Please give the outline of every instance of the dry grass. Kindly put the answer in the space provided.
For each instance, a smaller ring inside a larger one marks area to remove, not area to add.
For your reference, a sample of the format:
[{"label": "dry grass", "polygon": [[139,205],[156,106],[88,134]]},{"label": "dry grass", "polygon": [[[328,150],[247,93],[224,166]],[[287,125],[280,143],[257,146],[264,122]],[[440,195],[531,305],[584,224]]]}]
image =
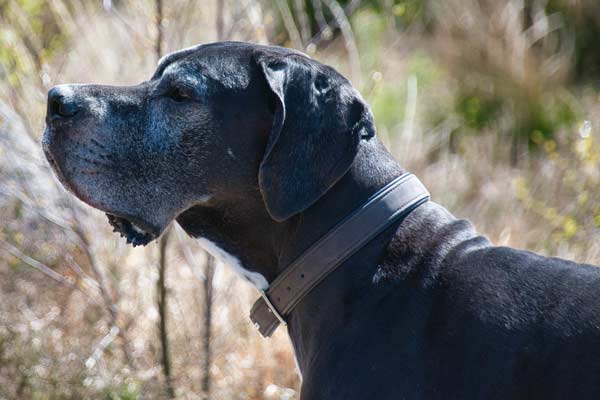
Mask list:
[{"label": "dry grass", "polygon": [[[52,0],[48,4],[70,38],[52,57],[33,58],[21,36],[4,37],[6,45],[18,51],[22,70],[15,76],[0,75],[0,318],[0,398],[66,399],[71,398],[162,398],[165,394],[161,369],[155,292],[159,246],[152,244],[143,249],[130,249],[111,232],[103,214],[79,203],[62,189],[44,161],[37,141],[42,133],[46,90],[54,84],[73,82],[135,83],[150,76],[155,64],[153,10],[146,0],[129,0],[118,10],[107,11],[95,3]],[[494,9],[490,13],[470,0],[468,8],[453,1],[434,10],[439,23],[432,39],[387,29],[374,38],[355,26],[354,36],[345,35],[314,55],[361,79],[365,96],[378,105],[388,89],[397,87],[398,105],[384,101],[391,124],[380,126],[380,135],[404,165],[422,178],[437,201],[457,215],[468,218],[495,242],[600,265],[600,238],[595,218],[600,219],[597,143],[599,138],[596,94],[585,92],[577,102],[583,120],[590,120],[592,129],[579,131],[577,125],[560,129],[553,143],[540,138],[544,152],[534,155],[521,151],[517,168],[508,163],[510,143],[505,134],[519,117],[506,112],[477,136],[459,134],[467,129],[460,117],[450,110],[439,120],[430,117],[446,107],[465,76],[493,76],[495,85],[506,89],[504,96],[519,99],[527,104],[543,101],[549,84],[563,89],[569,69],[567,48],[552,47],[551,29],[524,31],[519,22],[519,2],[509,1],[501,11],[490,2],[481,2]],[[222,266],[217,269],[212,333],[212,399],[293,399],[299,383],[285,330],[281,328],[271,340],[263,340],[248,322],[247,311],[257,293]],[[174,384],[178,398],[202,399],[203,273],[205,254],[175,226],[167,252],[168,324],[172,354]],[[166,52],[216,38],[215,4],[177,0],[167,4],[164,23]],[[268,33],[276,24],[279,8],[253,2],[227,2],[223,34],[229,38],[266,42]],[[441,56],[427,58],[428,67],[415,67],[414,46]],[[549,42],[539,47],[531,44],[536,32]],[[33,30],[22,17],[18,22],[20,33]],[[377,18],[365,13],[360,22],[377,24]],[[308,36],[300,26],[296,42]],[[9,2],[15,14],[19,14],[18,2]],[[464,51],[475,47],[486,54]],[[498,24],[488,24],[491,15]],[[588,200],[578,198],[585,191]]]}]

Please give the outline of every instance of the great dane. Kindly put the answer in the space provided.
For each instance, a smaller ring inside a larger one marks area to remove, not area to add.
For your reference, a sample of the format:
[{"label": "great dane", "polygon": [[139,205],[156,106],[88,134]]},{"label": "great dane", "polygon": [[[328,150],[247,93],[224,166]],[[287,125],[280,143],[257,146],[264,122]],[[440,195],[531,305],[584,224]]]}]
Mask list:
[{"label": "great dane", "polygon": [[[144,245],[158,237],[173,219],[187,232],[261,290],[266,290],[284,269],[385,185],[406,173],[376,138],[371,112],[357,91],[337,71],[293,50],[243,43],[225,42],[202,45],[170,54],[161,61],[151,79],[135,86],[61,85],[49,91],[47,124],[42,143],[47,158],[63,185],[82,201],[107,213],[110,223],[134,245]],[[301,399],[600,399],[600,268],[504,247],[495,247],[466,221],[457,219],[441,206],[429,200],[378,233],[311,290],[285,318],[303,380]]]}]

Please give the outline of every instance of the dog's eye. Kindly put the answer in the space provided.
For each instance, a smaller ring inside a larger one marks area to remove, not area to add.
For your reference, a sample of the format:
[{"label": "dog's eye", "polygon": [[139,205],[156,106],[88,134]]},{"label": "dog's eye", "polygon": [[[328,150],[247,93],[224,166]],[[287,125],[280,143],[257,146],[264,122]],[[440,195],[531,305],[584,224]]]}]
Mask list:
[{"label": "dog's eye", "polygon": [[173,100],[177,102],[183,102],[192,98],[191,92],[183,88],[173,88],[172,90],[168,92],[167,96]]}]

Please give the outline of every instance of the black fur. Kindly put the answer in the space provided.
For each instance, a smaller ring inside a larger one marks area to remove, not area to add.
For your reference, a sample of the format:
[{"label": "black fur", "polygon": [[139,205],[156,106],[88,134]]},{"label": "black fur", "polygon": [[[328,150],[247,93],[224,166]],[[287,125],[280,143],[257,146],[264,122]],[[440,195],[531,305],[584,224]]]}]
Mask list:
[{"label": "black fur", "polygon": [[[89,85],[57,89],[50,97],[48,125],[44,140],[45,152],[63,183],[84,201],[118,217],[112,222],[147,239],[153,238],[174,218],[191,236],[207,238],[240,260],[244,267],[271,281],[293,260],[377,190],[404,172],[374,135],[372,116],[357,92],[337,72],[292,50],[239,43],[216,43],[176,53],[163,60],[151,80],[129,89]],[[288,317],[288,328],[303,377],[301,399],[600,399],[600,268],[492,245],[465,220],[458,220],[435,202],[428,202],[379,235],[349,259],[305,298]],[[104,105],[109,114],[98,113],[90,104]]]}]

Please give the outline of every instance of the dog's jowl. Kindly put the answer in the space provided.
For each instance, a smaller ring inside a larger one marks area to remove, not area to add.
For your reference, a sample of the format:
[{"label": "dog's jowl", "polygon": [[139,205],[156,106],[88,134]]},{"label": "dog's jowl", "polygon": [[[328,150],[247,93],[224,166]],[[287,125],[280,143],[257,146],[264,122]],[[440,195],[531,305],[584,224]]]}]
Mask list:
[{"label": "dog's jowl", "polygon": [[401,168],[377,138],[370,108],[347,80],[331,68],[297,52],[283,48],[228,42],[203,45],[173,53],[162,60],[153,76],[137,86],[63,85],[50,89],[43,149],[62,184],[82,201],[105,212],[114,228],[134,245],[144,245],[157,238],[172,220],[263,291],[252,316],[262,333],[269,336],[278,325],[286,324],[303,378],[301,399],[600,399],[600,268],[493,245],[466,221],[457,219],[427,196],[423,185]]}]

